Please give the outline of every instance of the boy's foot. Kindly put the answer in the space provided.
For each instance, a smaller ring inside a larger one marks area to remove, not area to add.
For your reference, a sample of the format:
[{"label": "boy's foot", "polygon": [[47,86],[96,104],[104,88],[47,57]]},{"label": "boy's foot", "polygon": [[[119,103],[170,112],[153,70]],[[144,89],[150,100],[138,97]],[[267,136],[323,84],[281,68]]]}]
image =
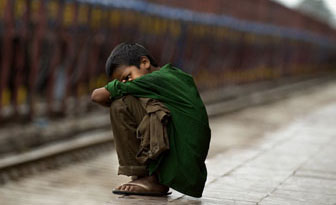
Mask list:
[{"label": "boy's foot", "polygon": [[131,182],[124,184],[120,186],[114,190],[113,191],[114,194],[129,195],[135,195],[156,196],[165,196],[171,194],[171,192],[168,192],[169,188],[169,187],[163,185],[158,182],[157,178],[153,175],[154,176],[150,176],[139,178],[141,179],[132,180]]}]

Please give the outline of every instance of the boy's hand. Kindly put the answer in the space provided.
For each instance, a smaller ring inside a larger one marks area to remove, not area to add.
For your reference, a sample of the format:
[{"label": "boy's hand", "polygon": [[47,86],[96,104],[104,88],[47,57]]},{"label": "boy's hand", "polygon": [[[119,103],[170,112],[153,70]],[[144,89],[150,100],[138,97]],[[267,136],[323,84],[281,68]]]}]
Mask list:
[{"label": "boy's hand", "polygon": [[103,86],[102,88],[98,88],[93,91],[91,96],[91,100],[94,102],[106,107],[109,107],[111,105],[110,94]]}]

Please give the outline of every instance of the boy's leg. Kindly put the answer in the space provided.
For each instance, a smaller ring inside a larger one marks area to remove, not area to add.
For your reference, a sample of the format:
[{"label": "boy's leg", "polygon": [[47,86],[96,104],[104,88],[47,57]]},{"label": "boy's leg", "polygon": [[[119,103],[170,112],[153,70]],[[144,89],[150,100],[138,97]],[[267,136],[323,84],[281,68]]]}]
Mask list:
[{"label": "boy's leg", "polygon": [[130,176],[148,176],[148,171],[146,170],[146,166],[140,163],[136,159],[136,155],[139,149],[140,144],[140,140],[136,138],[136,130],[138,126],[146,114],[145,110],[138,99],[129,95],[113,101],[111,105],[110,112],[110,116],[114,138],[115,145],[119,161],[119,165],[118,174]]},{"label": "boy's leg", "polygon": [[118,192],[151,193],[161,193],[164,195],[168,192],[169,188],[159,183],[155,175],[149,176],[145,165],[142,164],[137,161],[136,156],[140,146],[140,140],[136,138],[136,131],[138,126],[146,114],[146,110],[142,106],[139,100],[132,96],[125,96],[120,99],[113,101],[111,105],[110,114],[116,149],[119,161],[119,167],[118,174],[130,176],[138,176],[141,178],[131,181],[131,182],[120,186],[114,191]]}]

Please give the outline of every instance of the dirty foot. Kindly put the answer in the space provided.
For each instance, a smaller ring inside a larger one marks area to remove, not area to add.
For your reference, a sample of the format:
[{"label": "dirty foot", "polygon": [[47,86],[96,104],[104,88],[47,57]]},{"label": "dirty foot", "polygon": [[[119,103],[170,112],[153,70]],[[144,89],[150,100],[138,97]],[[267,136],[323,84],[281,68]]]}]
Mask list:
[{"label": "dirty foot", "polygon": [[158,182],[157,178],[153,175],[154,176],[148,176],[137,179],[130,182],[122,185],[117,188],[113,191],[114,194],[131,195],[135,195],[154,196],[165,196],[171,194],[170,191],[168,194],[169,187],[163,185]]}]

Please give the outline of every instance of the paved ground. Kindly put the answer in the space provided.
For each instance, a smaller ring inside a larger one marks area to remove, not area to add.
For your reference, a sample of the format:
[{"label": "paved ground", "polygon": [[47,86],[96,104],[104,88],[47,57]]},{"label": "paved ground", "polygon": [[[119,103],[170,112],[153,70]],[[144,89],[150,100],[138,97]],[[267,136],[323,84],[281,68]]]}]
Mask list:
[{"label": "paved ground", "polygon": [[204,198],[211,204],[227,204],[235,204],[233,203],[243,204],[336,204],[336,127],[334,126],[336,123],[336,104],[332,104],[319,110],[314,113],[309,115],[274,133],[270,133],[257,143],[245,149],[225,153],[210,159],[208,164],[209,174],[213,179],[209,182],[204,194]]},{"label": "paved ground", "polygon": [[271,104],[247,109],[243,111],[210,119],[213,133],[211,148],[207,162],[209,176],[203,197],[199,199],[188,197],[176,192],[172,196],[165,198],[135,197],[120,197],[111,194],[111,189],[119,184],[129,179],[125,177],[117,177],[115,173],[117,164],[114,152],[108,153],[93,160],[72,165],[65,168],[38,175],[0,187],[0,200],[2,205],[33,204],[156,204],[292,204],[336,204],[336,125],[336,83],[331,83],[304,94]]}]

